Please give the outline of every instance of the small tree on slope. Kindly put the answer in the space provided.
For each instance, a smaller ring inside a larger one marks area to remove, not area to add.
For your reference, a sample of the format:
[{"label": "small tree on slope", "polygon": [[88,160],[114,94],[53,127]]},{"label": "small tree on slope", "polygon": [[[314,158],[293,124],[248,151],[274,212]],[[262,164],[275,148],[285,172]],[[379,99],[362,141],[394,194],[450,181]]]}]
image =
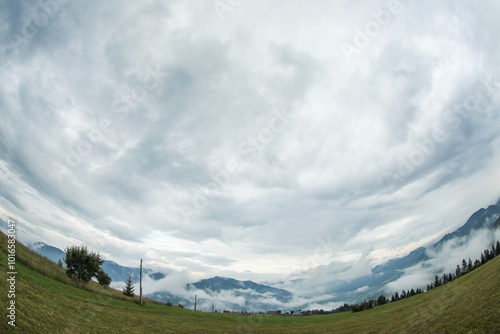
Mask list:
[{"label": "small tree on slope", "polygon": [[129,275],[128,281],[127,279],[126,285],[123,290],[123,292],[126,296],[133,297],[134,295],[134,287],[132,283],[131,277]]}]

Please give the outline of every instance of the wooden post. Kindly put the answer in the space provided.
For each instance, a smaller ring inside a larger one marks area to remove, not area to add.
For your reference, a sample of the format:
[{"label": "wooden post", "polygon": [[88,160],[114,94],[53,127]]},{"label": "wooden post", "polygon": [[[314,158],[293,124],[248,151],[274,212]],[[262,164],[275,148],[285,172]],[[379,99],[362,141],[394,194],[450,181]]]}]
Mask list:
[{"label": "wooden post", "polygon": [[197,301],[197,296],[195,293],[195,300],[194,307],[194,311],[196,311]]},{"label": "wooden post", "polygon": [[140,261],[140,304],[142,307],[142,258]]}]

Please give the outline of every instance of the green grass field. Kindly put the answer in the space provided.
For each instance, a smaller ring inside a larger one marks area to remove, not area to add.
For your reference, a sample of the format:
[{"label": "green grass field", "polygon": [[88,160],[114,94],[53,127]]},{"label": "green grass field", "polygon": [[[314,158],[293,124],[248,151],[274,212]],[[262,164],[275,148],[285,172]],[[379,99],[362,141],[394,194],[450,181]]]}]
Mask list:
[{"label": "green grass field", "polygon": [[500,256],[472,272],[454,281],[429,292],[362,312],[300,317],[282,316],[216,314],[197,312],[148,300],[142,307],[137,304],[137,298],[127,298],[119,291],[102,287],[92,282],[85,286],[67,279],[62,268],[18,243],[16,249],[16,328],[9,326],[7,316],[8,299],[6,236],[0,232],[1,249],[0,255],[1,279],[0,304],[3,311],[0,326],[0,333],[192,333],[500,333]]}]

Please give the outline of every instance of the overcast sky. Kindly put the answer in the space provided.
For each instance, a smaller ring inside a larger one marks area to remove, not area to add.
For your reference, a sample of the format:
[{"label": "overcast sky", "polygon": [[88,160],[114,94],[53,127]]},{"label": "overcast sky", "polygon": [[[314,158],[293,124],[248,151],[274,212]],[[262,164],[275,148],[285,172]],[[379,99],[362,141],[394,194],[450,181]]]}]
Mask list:
[{"label": "overcast sky", "polygon": [[39,239],[62,249],[71,244],[85,244],[123,265],[138,265],[139,260],[189,272],[198,279],[220,274],[245,279],[275,277],[335,261],[363,260],[370,265],[406,253],[461,226],[474,211],[495,202],[500,195],[500,62],[500,2],[432,1],[411,2],[359,1],[194,1],[47,1],[0,1],[0,218],[12,217]]}]

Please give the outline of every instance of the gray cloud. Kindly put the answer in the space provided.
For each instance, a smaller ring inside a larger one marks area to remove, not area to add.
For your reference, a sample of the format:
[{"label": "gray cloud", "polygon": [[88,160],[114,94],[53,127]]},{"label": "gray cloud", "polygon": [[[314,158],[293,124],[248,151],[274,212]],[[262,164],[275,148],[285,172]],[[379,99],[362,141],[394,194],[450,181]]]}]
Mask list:
[{"label": "gray cloud", "polygon": [[[235,273],[282,274],[297,271],[313,254],[320,237],[330,236],[336,252],[319,264],[349,262],[364,254],[368,261],[380,261],[406,252],[456,227],[472,212],[498,196],[498,164],[500,157],[497,87],[499,79],[496,3],[404,3],[385,28],[347,62],[341,50],[342,43],[352,43],[356,33],[374,19],[372,12],[387,8],[387,4],[373,1],[362,4],[319,2],[313,5],[295,1],[270,5],[261,1],[240,5],[221,20],[211,4],[185,1],[135,3],[70,1],[49,14],[35,1],[2,4],[0,106],[0,128],[6,139],[0,138],[0,155],[5,171],[0,174],[1,214],[16,216],[30,226],[37,226],[44,241],[63,248],[70,242],[81,242],[102,250],[117,261],[143,256],[163,264],[210,275],[220,269]],[[485,79],[491,89],[481,95],[479,109],[467,104]],[[455,109],[457,103],[475,110]],[[38,28],[28,35],[27,27]]]}]

